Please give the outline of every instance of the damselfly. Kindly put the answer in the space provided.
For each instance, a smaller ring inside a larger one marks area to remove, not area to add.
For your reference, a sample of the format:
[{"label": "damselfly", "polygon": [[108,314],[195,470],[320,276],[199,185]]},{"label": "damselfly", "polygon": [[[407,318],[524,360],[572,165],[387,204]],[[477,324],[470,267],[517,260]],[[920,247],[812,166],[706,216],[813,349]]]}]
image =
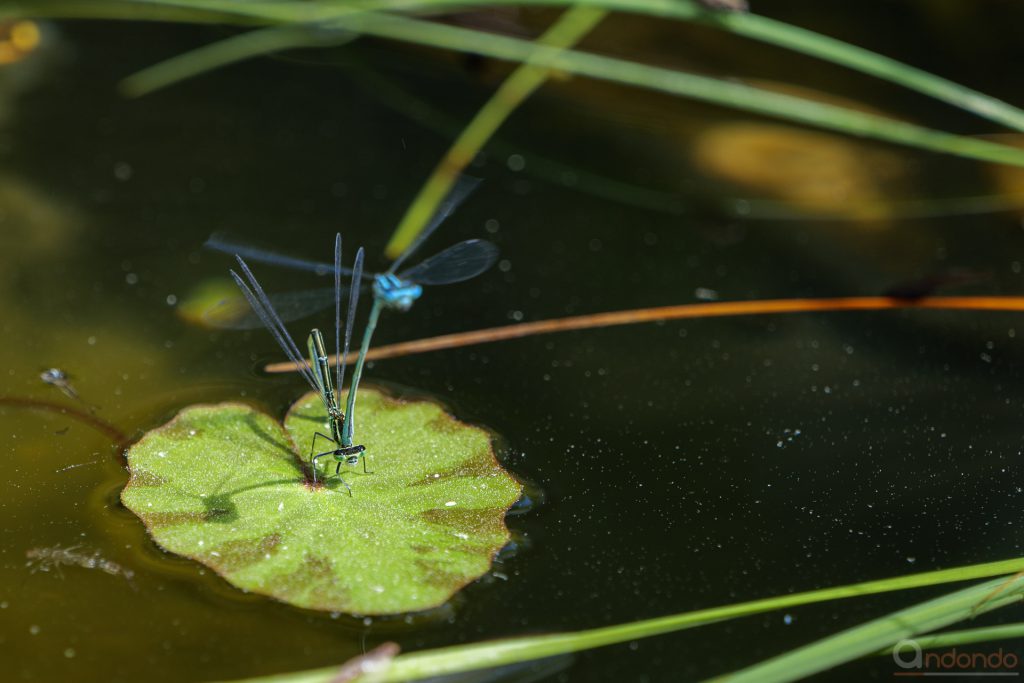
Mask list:
[{"label": "damselfly", "polygon": [[[371,288],[375,299],[383,307],[405,311],[422,295],[423,287],[456,283],[473,278],[490,268],[497,258],[498,248],[486,240],[472,239],[455,244],[413,266],[398,272],[399,267],[410,257],[479,184],[479,180],[463,177],[457,184],[416,240],[383,273],[366,273],[356,276],[348,269],[341,269],[343,274],[352,276],[352,283]],[[216,232],[203,244],[206,248],[244,257],[251,261],[324,275],[333,272],[333,265],[276,253],[236,242]],[[283,321],[288,322],[308,316],[327,307],[334,301],[335,293],[330,287],[273,294],[269,298]],[[224,301],[207,314],[206,321],[217,327],[243,329],[258,327],[262,321],[231,301]]]},{"label": "damselfly", "polygon": [[[364,275],[361,271],[343,271],[336,261],[333,270],[336,275],[335,300],[340,299],[340,273],[344,272],[351,275],[353,297],[364,277],[372,281],[373,302],[352,376],[351,386],[348,396],[341,444],[350,443],[354,424],[353,407],[367,352],[381,312],[385,308],[407,311],[422,294],[424,285],[430,286],[456,283],[473,278],[490,268],[497,259],[498,248],[487,240],[473,239],[458,243],[400,272],[395,272],[467,197],[478,184],[479,180],[462,177],[421,233],[384,273]],[[241,256],[279,266],[324,274],[332,270],[329,265],[281,255],[230,242],[215,234],[205,244],[207,248],[235,253],[241,262]],[[276,300],[288,306],[290,316],[284,319],[297,319],[324,307],[324,290],[279,294]],[[221,325],[225,327],[250,327],[236,323]],[[271,300],[265,297],[267,307],[273,310]]]},{"label": "damselfly", "polygon": [[[353,465],[362,460],[364,472],[369,473],[366,468],[365,446],[353,444],[354,402],[359,379],[353,374],[346,410],[340,409],[345,369],[345,359],[350,345],[360,287],[350,287],[344,334],[344,349],[341,344],[342,294],[342,274],[349,271],[356,282],[362,277],[364,250],[359,248],[351,271],[341,267],[342,242],[340,233],[336,236],[333,268],[334,278],[336,375],[332,378],[328,354],[321,332],[316,328],[312,329],[308,340],[309,362],[303,357],[272,302],[256,279],[241,255],[235,254],[244,278],[234,271],[230,272],[253,311],[275,339],[285,354],[322,400],[326,409],[331,435],[315,432],[310,449],[310,459],[314,483],[317,479],[317,460],[331,455],[337,463],[336,473],[351,496],[351,488],[340,474],[342,464]],[[318,436],[334,444],[334,448],[314,454]]]}]

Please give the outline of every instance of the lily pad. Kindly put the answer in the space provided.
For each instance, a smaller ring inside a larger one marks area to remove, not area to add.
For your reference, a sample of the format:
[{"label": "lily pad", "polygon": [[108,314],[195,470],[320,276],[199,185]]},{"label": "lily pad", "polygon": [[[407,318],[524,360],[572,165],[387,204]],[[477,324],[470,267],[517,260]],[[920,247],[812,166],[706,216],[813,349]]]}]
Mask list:
[{"label": "lily pad", "polygon": [[458,421],[433,402],[397,400],[371,388],[361,388],[356,412],[358,441],[366,445],[370,475],[361,466],[341,468],[352,494],[333,476],[314,486],[307,466],[313,431],[329,432],[322,404],[312,392],[291,407],[283,426],[268,415],[241,403],[201,405],[185,408],[167,424],[146,434],[127,454],[131,476],[120,498],[141,519],[157,543],[167,550],[209,566],[238,588],[271,596],[300,607],[368,615],[417,611],[440,605],[462,587],[485,573],[510,536],[503,517],[522,492],[520,484],[497,463],[488,432]]}]

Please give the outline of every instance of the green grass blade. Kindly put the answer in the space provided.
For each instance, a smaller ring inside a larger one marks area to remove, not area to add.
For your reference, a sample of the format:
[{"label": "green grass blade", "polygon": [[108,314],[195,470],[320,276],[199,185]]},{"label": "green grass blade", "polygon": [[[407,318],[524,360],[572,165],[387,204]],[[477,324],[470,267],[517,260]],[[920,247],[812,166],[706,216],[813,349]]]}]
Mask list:
[{"label": "green grass blade", "polygon": [[769,43],[853,69],[908,88],[1018,131],[1024,131],[1024,111],[998,99],[930,73],[876,53],[811,31],[753,14],[729,14],[715,21],[724,28],[739,35]]},{"label": "green grass blade", "polygon": [[[495,0],[491,0],[488,5],[568,5],[587,6],[705,24],[741,36],[818,58],[930,96],[994,122],[1024,132],[1024,111],[1009,103],[875,52],[755,13],[710,11],[689,0]],[[449,11],[477,7],[478,3],[447,0],[363,0],[359,1],[279,2],[240,3],[221,0],[185,0],[83,3],[66,0],[38,0],[34,3],[12,3],[27,13],[38,12],[64,14],[99,15],[103,5],[112,6],[119,11],[140,14],[144,12],[221,12],[238,16],[244,15],[274,22],[308,22],[330,19],[347,12],[378,9],[417,11]]]},{"label": "green grass blade", "polygon": [[[324,21],[334,16],[334,23],[372,35],[448,49],[472,52],[510,61],[526,61],[600,79],[650,89],[851,134],[974,159],[1024,166],[1024,152],[1004,145],[951,134],[840,107],[708,77],[575,51],[534,51],[532,42],[451,26],[388,15],[360,12],[360,8],[378,6],[371,2],[341,4],[325,2],[284,3],[280,2],[241,3],[224,0],[168,0],[164,2],[135,0],[130,3],[101,3],[104,11],[117,7],[131,7],[131,18],[141,18],[148,9],[154,18],[164,18],[172,8],[191,11],[206,22],[217,16],[237,16],[238,20],[275,22],[292,21]],[[98,10],[77,8],[67,0],[40,1],[39,5],[19,3],[0,9],[0,16],[55,16],[63,12],[68,16],[98,16]],[[425,9],[442,7],[438,3],[410,0],[388,6]],[[670,12],[668,3],[643,0],[646,13]],[[735,13],[702,14],[719,22],[736,22]],[[692,13],[692,4],[680,1],[673,15]],[[963,102],[973,102],[972,97],[963,96]],[[447,2],[448,7],[464,5]],[[612,0],[586,0],[592,3]]]},{"label": "green grass blade", "polygon": [[314,28],[303,26],[284,26],[258,29],[215,42],[164,61],[136,73],[120,82],[120,90],[128,97],[138,97],[175,83],[232,63],[286,49],[317,46],[338,45],[351,41],[355,36],[339,31],[318,31]]},{"label": "green grass blade", "polygon": [[[681,215],[692,209],[686,196],[667,190],[645,187],[575,167],[571,163],[551,159],[519,142],[512,144],[496,136],[488,142],[487,148],[501,158],[519,152],[528,159],[526,172],[549,183],[591,196],[657,212]],[[411,93],[363,63],[357,63],[354,59],[341,57],[335,63],[343,68],[347,78],[399,114],[447,138],[455,138],[462,129],[458,120]],[[985,195],[944,196],[940,198],[900,199],[881,200],[867,205],[871,211],[895,220],[930,218],[959,215],[977,215],[1017,210],[1024,207],[1024,195],[995,194]],[[723,198],[711,200],[718,211],[747,220],[772,220],[845,222],[863,220],[857,215],[823,214],[795,208],[786,202],[743,197]],[[565,177],[572,175],[572,182],[566,182]]]},{"label": "green grass blade", "polygon": [[[577,3],[628,13],[701,23],[748,38],[834,63],[913,90],[1019,131],[1024,131],[1024,110],[965,86],[871,51],[815,32],[752,13],[711,11],[690,0],[577,0]],[[493,4],[525,5],[529,4],[560,5],[564,0],[496,0]],[[455,4],[446,0],[423,0],[415,5],[450,7]]]},{"label": "green grass blade", "polygon": [[[527,172],[550,183],[592,196],[648,210],[680,215],[686,208],[686,200],[673,192],[644,187],[576,167],[570,161],[562,162],[545,156],[518,143],[512,144],[494,136],[486,147],[502,158],[519,152],[528,158]],[[462,129],[461,122],[383,76],[364,63],[356,64],[354,60],[344,60],[345,76],[397,113],[449,139],[457,136]],[[723,200],[720,207],[722,211],[739,213],[735,208],[735,202]],[[771,206],[773,219],[783,211],[783,206]],[[802,214],[796,214],[791,208],[789,215],[807,217]],[[1021,206],[1024,202],[1020,201],[1012,206]],[[565,181],[571,174],[572,182]],[[743,200],[752,206],[751,200]]]},{"label": "green grass blade", "polygon": [[[490,5],[517,5],[590,6],[642,15],[708,24],[739,35],[834,63],[911,89],[1019,131],[1024,131],[1024,110],[975,90],[879,54],[821,34],[754,14],[709,11],[690,0],[520,0],[493,0]],[[95,2],[76,0],[36,0],[2,3],[0,17],[21,16],[203,21],[229,20],[268,22],[308,22],[328,20],[353,11],[383,9],[394,11],[451,11],[478,7],[480,3],[451,0],[386,0],[286,2],[240,2],[229,0],[110,0]]]},{"label": "green grass blade", "polygon": [[713,683],[781,683],[797,680],[832,668],[914,637],[1007,605],[1018,603],[1024,596],[1024,575],[1017,575],[1009,580],[1002,578],[977,585],[916,605],[789,652],[735,673],[713,679]]},{"label": "green grass blade", "polygon": [[[421,232],[466,167],[520,104],[546,82],[550,74],[548,69],[527,62],[519,66],[501,85],[454,141],[406,212],[385,248],[385,254],[391,259],[397,258]],[[607,15],[607,11],[582,5],[568,9],[535,43],[549,47],[566,48],[575,45]]]},{"label": "green grass blade", "polygon": [[476,53],[504,60],[529,62],[599,79],[658,91],[764,115],[786,119],[831,130],[973,159],[1024,166],[1024,151],[988,141],[959,136],[845,108],[708,77],[582,52],[539,47],[528,41],[403,17],[375,14],[360,14],[338,21],[340,25],[356,32],[435,47]]},{"label": "green grass blade", "polygon": [[214,9],[185,1],[179,2],[151,2],[144,0],[26,0],[0,0],[0,20],[25,19],[102,19],[113,20],[241,24],[266,23],[260,12],[252,12],[252,8],[234,7],[230,10]]},{"label": "green grass blade", "polygon": [[[701,626],[719,621],[831,600],[855,597],[1015,573],[1024,569],[1024,558],[1015,559],[923,573],[758,600],[579,632],[498,640],[405,654],[397,657],[382,680],[393,683],[498,666],[584,650]],[[327,683],[335,675],[335,667],[237,681],[234,683]],[[991,582],[994,587],[981,594],[975,603],[981,603],[996,587],[1006,585],[1006,578]],[[889,643],[882,643],[868,652],[874,652]],[[1004,603],[993,599],[986,606]],[[1001,593],[1001,599],[1010,593]]]}]

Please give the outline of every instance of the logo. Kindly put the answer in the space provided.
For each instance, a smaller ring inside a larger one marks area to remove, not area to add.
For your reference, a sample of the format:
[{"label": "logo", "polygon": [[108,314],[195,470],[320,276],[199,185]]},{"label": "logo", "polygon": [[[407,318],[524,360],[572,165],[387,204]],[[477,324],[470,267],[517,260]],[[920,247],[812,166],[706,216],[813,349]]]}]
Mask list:
[{"label": "logo", "polygon": [[916,640],[906,639],[896,644],[892,652],[893,661],[899,669],[892,675],[900,677],[945,677],[970,676],[1015,677],[1019,676],[1020,657],[1013,652],[1006,652],[1001,648],[995,651],[985,652],[953,648],[949,650],[924,652]]}]

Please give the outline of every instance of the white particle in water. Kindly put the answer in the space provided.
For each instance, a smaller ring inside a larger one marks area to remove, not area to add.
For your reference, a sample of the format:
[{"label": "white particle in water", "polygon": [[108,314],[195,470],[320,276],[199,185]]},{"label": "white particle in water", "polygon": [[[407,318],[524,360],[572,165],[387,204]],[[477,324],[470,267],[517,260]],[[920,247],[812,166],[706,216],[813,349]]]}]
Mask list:
[{"label": "white particle in water", "polygon": [[66,658],[70,659],[75,657],[76,653],[74,649],[69,647],[65,649],[63,653]]},{"label": "white particle in water", "polygon": [[451,507],[457,505],[456,501],[449,501],[445,503],[446,508],[447,507]]},{"label": "white particle in water", "polygon": [[697,287],[694,291],[694,297],[699,300],[708,301],[714,301],[719,299],[719,293],[715,290],[704,287]]},{"label": "white particle in water", "polygon": [[178,300],[175,294],[169,294],[166,298],[166,303],[170,306],[174,306]]},{"label": "white particle in water", "polygon": [[204,540],[200,540],[199,539],[198,544],[200,547],[204,546]]},{"label": "white particle in water", "polygon": [[284,505],[283,501],[279,503],[278,510],[279,512],[283,511],[284,507]]},{"label": "white particle in water", "polygon": [[783,623],[786,625],[790,625],[794,622],[794,617],[790,614],[785,614],[783,617]]},{"label": "white particle in water", "polygon": [[128,163],[124,161],[115,163],[113,171],[115,178],[121,181],[127,181],[133,176],[133,167]]},{"label": "white particle in water", "polygon": [[912,564],[916,562],[916,557],[912,556],[908,556],[906,559],[907,562]]},{"label": "white particle in water", "polygon": [[161,458],[165,458],[167,454],[165,451],[159,451],[157,454],[157,456]]},{"label": "white particle in water", "polygon": [[195,436],[197,432],[193,429],[190,429],[188,433],[189,436]]},{"label": "white particle in water", "polygon": [[383,593],[386,589],[382,586],[377,585],[372,587],[372,590],[377,593]]},{"label": "white particle in water", "polygon": [[42,629],[37,625],[34,624],[29,626],[29,633],[32,635],[38,635]]}]

